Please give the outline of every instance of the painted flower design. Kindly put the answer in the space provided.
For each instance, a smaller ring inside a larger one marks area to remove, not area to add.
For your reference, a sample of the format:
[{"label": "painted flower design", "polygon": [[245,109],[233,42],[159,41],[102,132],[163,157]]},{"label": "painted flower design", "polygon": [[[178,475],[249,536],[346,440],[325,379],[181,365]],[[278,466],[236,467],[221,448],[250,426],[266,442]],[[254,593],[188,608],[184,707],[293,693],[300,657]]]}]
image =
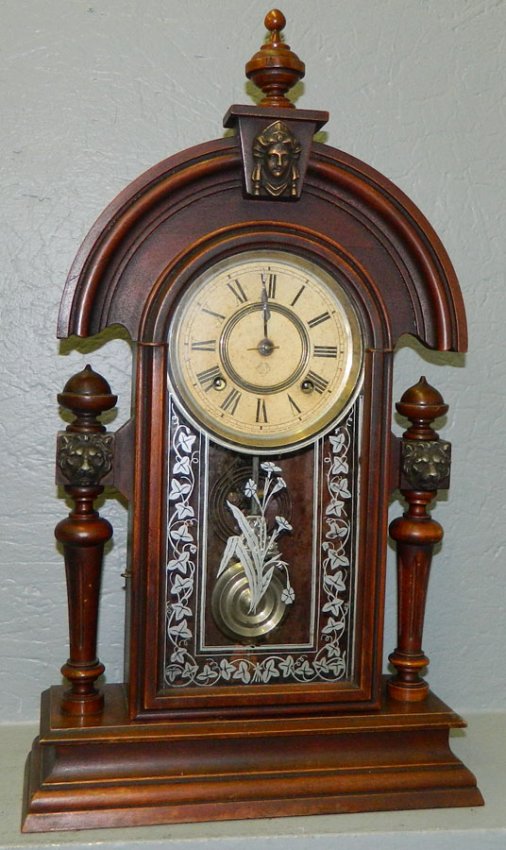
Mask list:
[{"label": "painted flower design", "polygon": [[251,479],[249,479],[244,489],[245,495],[249,498],[251,498],[255,496],[257,490],[257,486],[255,481]]},{"label": "painted flower design", "polygon": [[282,592],[281,596],[281,600],[286,604],[292,604],[295,599],[295,592],[291,586],[287,586]]},{"label": "painted flower design", "polygon": [[290,532],[294,529],[292,527],[285,518],[277,515],[275,519],[277,524],[280,531],[286,531]]},{"label": "painted flower design", "polygon": [[280,556],[277,541],[281,533],[291,533],[292,527],[285,517],[276,515],[274,529],[269,529],[266,515],[268,506],[274,494],[287,486],[280,474],[283,469],[272,462],[264,462],[260,466],[265,475],[261,492],[256,481],[249,479],[244,488],[245,495],[251,500],[252,506],[250,515],[246,515],[235,505],[227,500],[227,506],[233,515],[240,533],[229,537],[224,550],[217,574],[218,578],[231,562],[240,562],[247,578],[250,596],[249,613],[255,614],[259,604],[269,587],[276,568],[285,572],[286,585],[281,598],[287,604],[292,604],[295,598],[295,594],[290,584],[287,564]]},{"label": "painted flower design", "polygon": [[282,472],[282,468],[271,462],[265,462],[261,464],[261,468],[266,472],[269,478],[274,474],[277,475]]}]

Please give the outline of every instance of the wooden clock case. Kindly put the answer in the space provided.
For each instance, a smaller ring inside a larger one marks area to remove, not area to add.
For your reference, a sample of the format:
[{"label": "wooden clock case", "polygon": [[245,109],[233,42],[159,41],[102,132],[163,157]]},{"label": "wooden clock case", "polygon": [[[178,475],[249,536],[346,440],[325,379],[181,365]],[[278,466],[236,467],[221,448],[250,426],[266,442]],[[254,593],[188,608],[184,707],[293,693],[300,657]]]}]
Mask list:
[{"label": "wooden clock case", "polygon": [[[267,106],[231,108],[225,124],[239,128],[236,135],[194,147],[156,165],[126,188],[97,220],[76,257],[63,296],[57,335],[88,337],[119,324],[127,329],[135,345],[133,418],[114,435],[105,435],[97,417],[116,402],[106,382],[89,368],[70,380],[59,400],[77,416],[67,431],[75,439],[107,441],[112,459],[96,478],[72,478],[59,463],[58,475],[77,507],[58,527],[57,536],[64,546],[69,593],[70,657],[63,669],[71,687],[54,687],[43,694],[41,728],[28,763],[23,829],[31,831],[368,810],[475,805],[482,802],[473,774],[449,751],[449,730],[466,724],[429,691],[419,672],[428,662],[421,649],[424,605],[432,547],[443,534],[425,510],[436,488],[408,482],[401,458],[405,442],[437,442],[430,423],[447,408],[439,395],[423,381],[405,395],[399,409],[413,421],[403,441],[390,433],[392,354],[401,335],[411,334],[436,351],[465,351],[465,315],[457,279],[443,246],[425,218],[403,193],[372,168],[343,152],[310,141],[326,114],[288,109],[282,93],[269,94],[265,83]],[[356,614],[356,645],[353,675],[338,685],[263,685],[173,690],[159,685],[163,620],[162,569],[166,549],[168,325],[179,294],[194,276],[221,257],[258,247],[280,248],[312,259],[343,281],[359,315],[364,337],[365,355],[362,401],[361,486]],[[127,683],[95,686],[104,668],[95,655],[102,549],[112,530],[93,509],[93,501],[111,483],[129,500],[131,529],[128,584]],[[251,193],[248,154],[259,127],[281,119],[303,142],[297,198]],[[391,659],[397,671],[389,685],[381,674],[388,499],[400,485],[410,507],[392,531],[399,550],[399,644]],[[287,46],[279,39],[279,20],[270,21],[272,55],[283,51],[285,67]]]}]

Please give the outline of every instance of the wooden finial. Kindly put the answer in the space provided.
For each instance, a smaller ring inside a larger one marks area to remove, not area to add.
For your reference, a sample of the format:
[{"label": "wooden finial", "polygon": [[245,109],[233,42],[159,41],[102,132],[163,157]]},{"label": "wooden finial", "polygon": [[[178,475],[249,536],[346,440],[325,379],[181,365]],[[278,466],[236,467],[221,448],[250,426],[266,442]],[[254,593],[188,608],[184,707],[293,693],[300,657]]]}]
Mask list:
[{"label": "wooden finial", "polygon": [[75,422],[68,426],[67,430],[82,433],[89,431],[96,432],[102,432],[107,429],[99,422],[97,417],[102,413],[114,407],[117,401],[117,396],[112,394],[109,383],[88,364],[82,371],[72,376],[67,382],[62,393],[58,394],[58,402],[64,407],[74,412],[77,418]]},{"label": "wooden finial", "polygon": [[274,9],[267,13],[264,23],[270,34],[267,41],[246,65],[246,76],[254,82],[265,94],[259,106],[283,108],[294,108],[293,104],[287,99],[286,94],[305,74],[305,65],[282,39],[281,32],[286,24],[286,18],[280,10]]},{"label": "wooden finial", "polygon": [[396,408],[400,414],[408,418],[412,423],[403,436],[412,440],[433,440],[438,438],[431,424],[435,419],[443,415],[449,410],[438,390],[429,384],[423,375],[418,383],[406,390]]}]

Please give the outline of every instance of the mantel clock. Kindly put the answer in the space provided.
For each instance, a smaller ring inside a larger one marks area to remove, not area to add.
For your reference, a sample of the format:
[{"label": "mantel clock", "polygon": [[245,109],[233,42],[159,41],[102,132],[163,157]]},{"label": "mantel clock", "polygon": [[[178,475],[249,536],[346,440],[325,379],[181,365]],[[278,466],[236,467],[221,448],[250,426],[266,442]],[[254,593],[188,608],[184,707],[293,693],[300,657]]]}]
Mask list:
[{"label": "mantel clock", "polygon": [[[69,380],[58,400],[75,418],[58,437],[57,477],[75,506],[55,531],[64,551],[69,602],[70,656],[61,671],[68,682],[43,694],[41,730],[30,755],[23,826],[28,831],[386,809],[475,805],[483,802],[472,773],[449,751],[449,730],[465,723],[430,691],[422,674],[429,661],[422,649],[423,616],[432,549],[443,533],[426,509],[438,490],[449,484],[450,445],[435,432],[431,423],[447,410],[441,395],[422,378],[405,392],[397,408],[410,422],[401,439],[390,432],[393,347],[402,334],[412,334],[432,349],[463,351],[466,345],[465,313],[455,273],[438,238],[418,209],[382,175],[350,156],[312,140],[328,114],[295,109],[286,93],[304,74],[304,65],[283,39],[284,16],[275,9],[266,16],[267,40],[246,66],[246,74],[264,93],[259,106],[231,106],[224,123],[236,133],[185,151],[158,164],[124,190],[98,219],[77,255],[62,298],[58,335],[87,337],[120,323],[134,342],[134,401],[131,419],[115,433],[108,433],[98,418],[117,401],[105,379],[88,365]],[[106,485],[115,485],[129,501],[131,533],[127,579],[127,682],[101,685],[104,668],[97,656],[97,624],[103,548],[113,531],[93,506]],[[400,488],[408,508],[390,527],[398,559],[398,641],[390,657],[393,675],[382,677],[382,642],[388,501]]]}]

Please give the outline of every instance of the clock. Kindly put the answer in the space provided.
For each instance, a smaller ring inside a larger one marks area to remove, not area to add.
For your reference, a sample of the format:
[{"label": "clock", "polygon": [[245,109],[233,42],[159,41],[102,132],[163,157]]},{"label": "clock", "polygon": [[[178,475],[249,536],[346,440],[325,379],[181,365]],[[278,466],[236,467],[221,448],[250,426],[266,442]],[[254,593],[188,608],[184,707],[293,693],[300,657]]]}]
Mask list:
[{"label": "clock", "polygon": [[[259,106],[232,105],[223,122],[233,133],[170,157],[137,179],[114,200],[91,229],[71,268],[61,304],[57,335],[89,337],[121,324],[132,340],[134,393],[131,418],[113,434],[99,420],[117,401],[107,381],[90,363],[69,379],[58,399],[72,420],[57,438],[57,479],[74,507],[54,531],[64,553],[69,613],[69,657],[61,669],[66,682],[42,695],[41,731],[29,755],[22,828],[29,831],[372,810],[482,804],[474,775],[450,752],[449,733],[465,722],[430,691],[425,673],[429,660],[423,649],[423,619],[433,549],[444,533],[427,509],[439,490],[449,487],[451,444],[440,438],[432,423],[449,410],[439,392],[422,377],[406,390],[396,407],[407,426],[401,438],[392,433],[392,374],[395,343],[407,333],[439,352],[466,350],[465,314],[457,278],[442,244],[422,213],[385,177],[353,157],[313,140],[328,114],[294,108],[286,93],[304,74],[305,66],[283,39],[284,16],[275,9],[266,16],[268,39],[246,65],[246,74],[264,93]],[[110,484],[129,502],[129,552],[126,566],[126,665],[124,682],[103,684],[97,637],[103,552],[114,531],[95,505]],[[389,525],[397,553],[398,630],[389,676],[383,674],[383,631],[389,504],[396,491],[405,500],[405,512]]]},{"label": "clock", "polygon": [[277,250],[259,250],[230,256],[206,270],[186,289],[174,314],[169,331],[169,379],[175,395],[179,397],[189,416],[211,432],[218,441],[253,453],[286,452],[305,444],[327,428],[348,405],[358,389],[362,363],[362,337],[356,314],[345,292],[328,272],[302,257]]}]

